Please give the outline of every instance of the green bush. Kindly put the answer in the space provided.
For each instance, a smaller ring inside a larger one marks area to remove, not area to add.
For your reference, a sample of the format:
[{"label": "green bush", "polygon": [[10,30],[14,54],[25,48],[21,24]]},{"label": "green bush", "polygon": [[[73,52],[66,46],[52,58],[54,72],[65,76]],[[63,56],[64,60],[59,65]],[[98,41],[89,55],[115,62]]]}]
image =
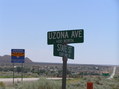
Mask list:
[{"label": "green bush", "polygon": [[5,84],[2,82],[0,82],[0,89],[5,89]]}]

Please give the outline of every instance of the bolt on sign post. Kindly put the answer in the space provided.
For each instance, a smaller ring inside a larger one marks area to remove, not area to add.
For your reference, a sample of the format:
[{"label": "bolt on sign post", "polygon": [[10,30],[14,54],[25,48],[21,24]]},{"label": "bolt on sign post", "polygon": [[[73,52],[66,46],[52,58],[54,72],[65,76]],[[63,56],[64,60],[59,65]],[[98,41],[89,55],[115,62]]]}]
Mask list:
[{"label": "bolt on sign post", "polygon": [[87,82],[87,89],[93,89],[93,82]]},{"label": "bolt on sign post", "polygon": [[66,89],[66,77],[67,73],[66,75],[67,71],[66,72],[67,68],[67,62],[68,58],[70,59],[74,59],[74,47],[66,44],[73,43],[83,43],[84,41],[84,30],[82,29],[75,29],[77,30],[73,30],[57,31],[51,31],[47,33],[47,41],[48,45],[54,44],[52,45],[54,45],[54,49],[53,52],[54,56],[57,56],[62,57],[63,62],[63,66],[62,81],[62,89]]},{"label": "bolt on sign post", "polygon": [[13,63],[13,85],[14,83],[14,65],[15,67],[14,63],[22,63],[22,68],[21,79],[23,82],[23,65],[25,57],[25,50],[23,49],[12,49],[11,52],[11,63]]}]

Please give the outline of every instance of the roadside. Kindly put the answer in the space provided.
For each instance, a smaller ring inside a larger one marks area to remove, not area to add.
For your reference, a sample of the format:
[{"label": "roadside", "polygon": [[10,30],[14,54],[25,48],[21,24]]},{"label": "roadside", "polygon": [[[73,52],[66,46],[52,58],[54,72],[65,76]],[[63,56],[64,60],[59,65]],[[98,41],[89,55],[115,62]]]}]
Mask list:
[{"label": "roadside", "polygon": [[[6,84],[6,85],[10,85],[13,84],[13,78],[0,78],[0,82],[2,82]],[[40,78],[23,78],[23,80],[24,82],[29,81],[29,82],[34,81],[36,81]],[[14,83],[17,83],[22,81],[22,79],[20,78],[14,78]]]},{"label": "roadside", "polygon": [[[12,85],[13,83],[13,78],[0,78],[0,82],[2,82],[6,84],[7,85]],[[23,78],[23,82],[31,82],[39,80],[39,78]],[[22,81],[22,79],[20,78],[14,78],[14,83],[17,83]],[[48,79],[57,80],[61,80],[63,78],[45,78]]]},{"label": "roadside", "polygon": [[112,79],[115,75],[116,69],[116,65],[113,69],[113,71],[111,75],[108,79]]}]

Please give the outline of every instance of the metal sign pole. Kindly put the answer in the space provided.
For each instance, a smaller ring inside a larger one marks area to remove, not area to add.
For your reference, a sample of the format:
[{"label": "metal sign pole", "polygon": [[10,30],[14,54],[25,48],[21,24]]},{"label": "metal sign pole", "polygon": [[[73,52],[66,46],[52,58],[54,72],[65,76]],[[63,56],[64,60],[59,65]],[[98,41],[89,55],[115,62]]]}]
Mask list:
[{"label": "metal sign pole", "polygon": [[62,89],[66,89],[66,81],[67,69],[67,57],[63,57],[63,67],[62,80]]},{"label": "metal sign pole", "polygon": [[23,83],[23,69],[24,71],[23,67],[23,63],[22,64],[21,76],[21,80]]},{"label": "metal sign pole", "polygon": [[14,62],[13,64],[13,85],[14,83]]}]

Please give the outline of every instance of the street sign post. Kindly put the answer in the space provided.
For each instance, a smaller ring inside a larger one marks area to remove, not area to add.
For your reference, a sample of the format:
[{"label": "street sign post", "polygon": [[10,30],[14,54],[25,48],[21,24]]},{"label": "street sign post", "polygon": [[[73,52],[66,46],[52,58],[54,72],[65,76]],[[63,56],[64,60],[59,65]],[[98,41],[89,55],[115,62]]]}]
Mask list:
[{"label": "street sign post", "polygon": [[23,49],[12,49],[11,52],[11,62],[14,63],[24,63],[25,50]]},{"label": "street sign post", "polygon": [[67,67],[67,62],[68,58],[73,59],[74,59],[74,47],[72,46],[67,45],[67,44],[72,43],[83,43],[84,41],[84,30],[82,29],[76,29],[78,30],[73,30],[57,31],[51,31],[47,33],[47,41],[48,45],[49,45],[53,44],[54,46],[54,56],[58,56],[62,57],[63,61],[63,65],[62,80],[62,89],[66,89],[66,83]]},{"label": "street sign post", "polygon": [[13,63],[13,85],[14,83],[14,71],[15,73],[14,68],[14,63],[22,63],[22,70],[21,77],[21,81],[23,81],[23,65],[25,57],[25,50],[23,49],[12,49],[11,52],[11,63]]},{"label": "street sign post", "polygon": [[84,41],[84,33],[83,29],[80,29],[76,30],[72,30],[58,31],[52,31],[47,33],[47,41],[49,45],[52,44],[60,44],[67,43],[65,44],[72,43],[83,43]]},{"label": "street sign post", "polygon": [[63,65],[62,80],[62,89],[66,89],[66,83],[67,71],[67,59],[68,61],[67,57],[62,57]]},{"label": "street sign post", "polygon": [[65,45],[61,44],[54,44],[54,56],[66,57],[70,59],[74,59],[74,47],[72,46],[67,45],[63,44]]}]

